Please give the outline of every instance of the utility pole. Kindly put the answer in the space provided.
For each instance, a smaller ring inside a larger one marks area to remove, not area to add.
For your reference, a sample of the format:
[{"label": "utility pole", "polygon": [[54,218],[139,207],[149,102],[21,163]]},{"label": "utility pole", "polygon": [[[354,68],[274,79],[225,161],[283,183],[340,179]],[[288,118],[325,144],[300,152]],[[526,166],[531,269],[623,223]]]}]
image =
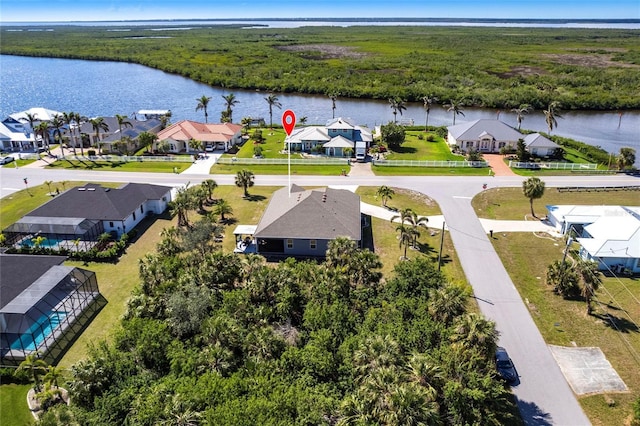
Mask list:
[{"label": "utility pole", "polygon": [[438,259],[438,270],[439,272],[441,268],[441,264],[443,245],[444,235],[445,227],[445,223],[443,220],[442,228],[441,237],[439,254]]}]

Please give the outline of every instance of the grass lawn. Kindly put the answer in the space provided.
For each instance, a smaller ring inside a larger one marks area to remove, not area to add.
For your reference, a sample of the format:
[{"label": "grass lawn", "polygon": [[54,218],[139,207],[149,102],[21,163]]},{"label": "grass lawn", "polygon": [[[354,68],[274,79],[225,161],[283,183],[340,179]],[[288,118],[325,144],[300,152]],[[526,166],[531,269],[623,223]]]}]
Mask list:
[{"label": "grass lawn", "polygon": [[[444,139],[431,132],[426,134],[422,131],[407,131],[405,141],[397,150],[390,150],[385,154],[385,158],[389,160],[416,160],[445,161],[449,160],[454,161],[464,161],[464,156],[453,154]],[[428,141],[426,137],[433,137],[433,141]],[[420,136],[424,139],[419,139]]]},{"label": "grass lawn", "polygon": [[251,129],[248,135],[252,135],[256,130],[260,130],[262,132],[263,142],[258,144],[254,144],[253,140],[249,140],[244,143],[236,154],[225,154],[225,156],[235,156],[239,158],[253,158],[254,154],[254,148],[259,146],[262,151],[261,155],[265,158],[287,158],[287,153],[280,153],[284,148],[284,139],[287,137],[285,131],[281,128],[275,128],[272,130],[268,128],[263,128],[261,129]]},{"label": "grass lawn", "polygon": [[[289,172],[287,164],[254,164],[238,165],[216,164],[210,170],[210,174],[235,174],[239,171],[246,169],[251,171],[256,175],[285,175]],[[346,164],[342,166],[338,165],[291,165],[291,175],[310,175],[337,176],[341,175],[342,169],[349,173],[350,167]]]},{"label": "grass lawn", "polygon": [[100,161],[92,161],[88,160],[84,161],[74,160],[59,160],[49,165],[45,168],[60,169],[80,169],[89,170],[112,171],[125,171],[148,172],[172,173],[175,167],[179,173],[185,170],[193,164],[192,162],[138,162]]},{"label": "grass lawn", "polygon": [[[615,407],[608,406],[602,394],[579,397],[580,403],[594,425],[623,425],[630,414],[632,405],[640,390],[640,359],[637,355],[640,351],[640,331],[633,324],[640,323],[640,306],[637,301],[640,290],[640,280],[636,278],[604,278],[604,286],[597,292],[593,315],[587,315],[584,300],[566,300],[554,294],[545,281],[547,266],[554,261],[562,258],[564,243],[563,239],[535,238],[529,233],[510,233],[505,236],[498,234],[493,241],[494,246],[520,294],[527,304],[534,319],[547,344],[571,346],[575,343],[579,347],[599,347],[628,387],[631,392],[606,395],[615,401]],[[607,319],[607,315],[615,319],[621,331],[615,329]]]},{"label": "grass lawn", "polygon": [[28,408],[27,403],[27,394],[32,385],[7,384],[0,385],[0,425],[5,426],[18,426],[33,425],[35,421]]},{"label": "grass lawn", "polygon": [[[399,210],[410,208],[419,215],[426,216],[441,215],[439,207],[435,201],[421,193],[414,191],[392,187],[395,193],[390,200],[387,200],[387,207]],[[375,196],[378,187],[373,187],[359,186],[356,192],[361,198],[362,202],[378,206],[382,206],[382,200]]]},{"label": "grass lawn", "polygon": [[[481,192],[473,199],[472,204],[477,215],[482,218],[504,220],[523,220],[526,215],[530,215],[530,207],[529,200],[525,198],[520,188],[496,188]],[[560,192],[555,188],[547,188],[542,198],[534,201],[534,212],[540,217],[546,215],[545,205],[569,204],[588,205],[601,205],[605,202],[609,205],[639,205],[639,191],[582,192]]]},{"label": "grass lawn", "polygon": [[372,165],[372,170],[376,176],[422,176],[427,175],[442,176],[446,175],[455,176],[487,176],[489,172],[489,168],[461,167],[454,168],[438,167],[427,167],[393,166],[382,166]]}]

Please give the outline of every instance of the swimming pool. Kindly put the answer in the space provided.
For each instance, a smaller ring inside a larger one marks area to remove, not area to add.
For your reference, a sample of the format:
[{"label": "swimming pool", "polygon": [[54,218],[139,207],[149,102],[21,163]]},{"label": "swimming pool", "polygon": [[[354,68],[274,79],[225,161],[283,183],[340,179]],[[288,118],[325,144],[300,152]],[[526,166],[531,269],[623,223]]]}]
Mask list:
[{"label": "swimming pool", "polygon": [[[62,242],[62,240],[54,239],[49,239],[45,238],[40,244],[39,246],[41,247],[48,248],[52,248],[57,247],[60,242]],[[34,247],[35,245],[34,241],[31,239],[25,239],[21,244],[21,245],[29,247]]]},{"label": "swimming pool", "polygon": [[61,311],[51,311],[40,316],[36,322],[24,333],[15,341],[11,345],[11,349],[18,350],[32,351],[36,350],[39,345],[57,328],[63,319],[67,316],[67,312]]}]

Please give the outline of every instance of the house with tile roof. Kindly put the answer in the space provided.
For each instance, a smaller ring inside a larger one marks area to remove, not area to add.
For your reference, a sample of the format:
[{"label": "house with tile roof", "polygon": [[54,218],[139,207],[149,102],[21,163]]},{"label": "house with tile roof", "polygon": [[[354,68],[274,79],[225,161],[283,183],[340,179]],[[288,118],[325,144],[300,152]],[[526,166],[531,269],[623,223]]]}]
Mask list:
[{"label": "house with tile roof", "polygon": [[172,188],[160,185],[129,183],[119,188],[110,188],[90,183],[83,186],[72,188],[53,198],[43,205],[28,213],[15,223],[3,230],[7,243],[14,246],[33,245],[32,240],[37,237],[47,238],[43,246],[54,249],[64,248],[70,250],[88,250],[96,244],[100,235],[106,232],[118,238],[124,233],[132,230],[147,216],[164,212],[172,198]]},{"label": "house with tile roof", "polygon": [[242,125],[231,123],[214,124],[210,123],[202,123],[189,120],[183,120],[166,128],[158,133],[158,141],[154,145],[155,151],[159,142],[166,141],[169,143],[169,152],[173,153],[188,152],[193,151],[188,143],[192,140],[198,140],[203,142],[205,148],[222,149],[226,151],[230,149],[235,145],[242,143]]},{"label": "house with tile roof", "polygon": [[324,155],[342,157],[347,155],[348,152],[353,153],[356,143],[361,142],[365,142],[368,149],[373,141],[372,133],[366,127],[355,125],[350,119],[346,118],[338,117],[327,122],[325,126],[311,126],[299,128],[294,130],[291,135],[287,136],[284,141],[284,151],[291,149],[292,152],[309,152],[321,150]]},{"label": "house with tile roof", "polygon": [[566,234],[572,231],[579,236],[575,239],[580,245],[580,256],[584,259],[598,262],[599,269],[619,272],[623,270],[628,270],[634,273],[640,272],[640,206],[614,206],[600,205],[596,206],[576,205],[554,205],[547,206],[549,222],[561,232]]},{"label": "house with tile roof", "polygon": [[462,123],[448,127],[448,134],[447,139],[448,143],[453,150],[454,147],[463,152],[467,152],[474,150],[483,153],[499,153],[501,148],[505,148],[516,149],[518,140],[523,138],[523,135],[515,129],[499,120],[491,119],[481,119]]},{"label": "house with tile roof", "polygon": [[351,191],[331,188],[323,188],[308,190],[294,184],[290,190],[286,187],[276,191],[264,212],[253,234],[257,253],[269,258],[275,257],[320,258],[324,257],[330,241],[339,237],[345,237],[357,242],[360,247],[362,239],[362,226],[360,204],[360,197]]},{"label": "house with tile roof", "polygon": [[108,301],[100,294],[96,274],[88,270],[63,264],[65,256],[40,256],[0,253],[0,366],[17,366],[29,355],[37,352],[48,364],[57,362],[83,329]]}]

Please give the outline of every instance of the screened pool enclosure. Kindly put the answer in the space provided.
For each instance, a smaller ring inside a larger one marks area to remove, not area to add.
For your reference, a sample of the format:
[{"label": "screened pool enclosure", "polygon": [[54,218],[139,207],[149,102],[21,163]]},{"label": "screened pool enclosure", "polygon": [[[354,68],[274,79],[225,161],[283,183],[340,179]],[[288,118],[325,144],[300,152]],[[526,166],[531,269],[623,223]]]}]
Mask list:
[{"label": "screened pool enclosure", "polygon": [[[95,273],[84,269],[61,265],[63,259],[56,256],[20,256],[27,257],[47,258],[41,262],[57,263],[37,267],[47,270],[30,283],[22,277],[17,277],[9,282],[5,282],[6,272],[2,272],[2,290],[4,294],[0,311],[0,348],[2,365],[17,365],[29,354],[36,352],[49,363],[57,362],[71,342],[81,330],[106,303],[99,291]],[[2,255],[2,267],[7,266],[7,257],[15,261],[20,255]],[[16,269],[14,264],[8,269]],[[25,262],[21,258],[17,263]]]}]

